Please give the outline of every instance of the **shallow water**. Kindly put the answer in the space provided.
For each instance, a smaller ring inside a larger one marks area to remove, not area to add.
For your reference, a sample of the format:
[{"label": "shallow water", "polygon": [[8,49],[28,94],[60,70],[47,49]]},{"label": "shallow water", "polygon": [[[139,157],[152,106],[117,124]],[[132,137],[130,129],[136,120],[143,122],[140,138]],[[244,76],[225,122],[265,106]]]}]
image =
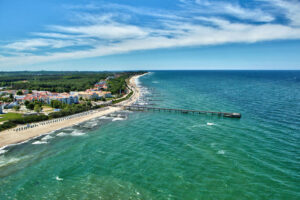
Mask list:
[{"label": "shallow water", "polygon": [[[139,102],[164,107],[221,111],[242,113],[242,119],[230,119],[207,115],[197,115],[151,112],[122,112],[120,116],[127,117],[102,117],[40,137],[23,144],[0,150],[0,199],[142,199],[300,199],[300,154],[299,150],[300,138],[300,71],[216,71],[174,71],[172,72],[155,72],[141,78],[139,83],[143,88],[144,97]],[[149,99],[163,101],[148,101]]]}]

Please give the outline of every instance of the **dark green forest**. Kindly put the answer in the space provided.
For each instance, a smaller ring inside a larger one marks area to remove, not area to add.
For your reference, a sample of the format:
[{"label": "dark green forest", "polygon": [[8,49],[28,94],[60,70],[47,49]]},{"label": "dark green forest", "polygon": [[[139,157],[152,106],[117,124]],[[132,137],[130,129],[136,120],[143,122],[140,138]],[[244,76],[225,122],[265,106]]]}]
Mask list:
[{"label": "dark green forest", "polygon": [[143,72],[72,72],[40,71],[33,72],[29,71],[25,71],[21,72],[0,72],[0,87],[9,87],[16,90],[22,89],[35,90],[57,92],[82,91],[92,87],[93,85],[101,79],[104,79],[109,76],[119,75],[118,78],[109,81],[109,86],[113,93],[118,93],[121,89],[123,92],[126,86],[125,80],[132,75]]}]

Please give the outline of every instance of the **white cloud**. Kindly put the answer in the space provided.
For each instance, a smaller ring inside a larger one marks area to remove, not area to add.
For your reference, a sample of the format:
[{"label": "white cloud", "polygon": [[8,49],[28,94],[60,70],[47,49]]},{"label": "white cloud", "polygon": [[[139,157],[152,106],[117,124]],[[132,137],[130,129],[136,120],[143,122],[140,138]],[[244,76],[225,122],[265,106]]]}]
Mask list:
[{"label": "white cloud", "polygon": [[67,39],[72,38],[76,37],[75,38],[79,36],[74,35],[74,36],[66,34],[56,33],[47,33],[39,32],[37,33],[32,33],[32,35],[37,36],[49,38],[54,38]]},{"label": "white cloud", "polygon": [[[45,32],[32,33],[36,38],[17,41],[4,45],[0,49],[11,50],[10,56],[5,56],[0,54],[0,66],[13,66],[37,63],[60,60],[93,57],[116,54],[139,50],[192,46],[215,45],[229,43],[250,43],[262,41],[290,39],[300,39],[300,27],[294,26],[298,20],[298,16],[290,16],[293,26],[271,23],[254,24],[245,22],[234,23],[223,17],[212,15],[192,15],[186,18],[186,13],[190,12],[190,10],[183,11],[178,14],[178,18],[174,18],[164,17],[154,18],[151,25],[144,23],[141,25],[134,25],[126,20],[119,20],[115,18],[118,14],[105,13],[97,14],[86,14],[78,13],[78,16],[86,16],[80,25],[67,26],[57,25],[47,26]],[[249,15],[248,10],[231,4],[224,4],[224,13],[231,11],[236,16],[249,18],[256,13],[262,12],[256,9],[252,10]],[[288,16],[297,11],[288,4],[279,4],[280,0],[262,0],[270,2],[284,10]],[[80,49],[76,48],[67,52],[62,52],[59,48],[80,46],[85,45],[90,48]],[[216,5],[210,1],[197,1],[207,6]],[[34,52],[43,48],[42,53],[36,54]],[[192,2],[187,0],[181,0],[186,4]],[[261,15],[258,19],[263,19],[263,16],[269,15]],[[264,21],[269,21],[266,17]]]},{"label": "white cloud", "polygon": [[136,26],[124,24],[116,23],[112,23],[108,24],[98,24],[87,26],[53,26],[50,28],[54,31],[57,31],[66,33],[77,34],[91,37],[95,37],[103,39],[120,39],[131,38],[142,37],[147,35],[147,32],[145,31],[141,28]]},{"label": "white cloud", "polygon": [[257,1],[262,1],[270,3],[272,5],[277,7],[281,9],[282,13],[286,15],[287,18],[291,21],[291,25],[296,26],[300,26],[300,2],[296,0],[292,0],[288,1],[284,0],[259,0]]},{"label": "white cloud", "polygon": [[197,0],[184,0],[180,2],[182,2],[190,7],[190,11],[195,13],[202,14],[224,14],[228,15],[233,16],[240,19],[246,19],[251,21],[264,22],[270,22],[274,20],[274,17],[270,14],[263,11],[259,9],[250,9],[241,7],[239,4],[235,3],[230,3],[223,1],[219,1]]},{"label": "white cloud", "polygon": [[35,51],[39,49],[44,47],[56,49],[65,47],[74,46],[85,45],[89,43],[87,42],[89,41],[80,39],[74,40],[65,40],[51,39],[38,38],[34,39],[28,39],[11,43],[8,44],[3,46],[4,49],[10,49],[18,51]]},{"label": "white cloud", "polygon": [[38,46],[39,47],[43,47],[50,46],[51,40],[37,39],[27,39],[29,40],[25,40],[11,43],[4,46],[4,48],[13,49],[18,51],[27,50],[36,50]]},{"label": "white cloud", "polygon": [[97,10],[106,9],[110,11],[110,12],[117,11],[122,11],[120,12],[110,13],[105,15],[112,15],[111,18],[118,16],[118,15],[124,17],[122,15],[125,11],[131,13],[131,14],[144,15],[161,18],[177,19],[181,18],[180,16],[176,15],[176,13],[169,12],[165,10],[153,9],[142,7],[136,7],[112,3],[107,3],[103,4],[90,4],[84,5],[70,6],[66,6],[70,9],[81,10]]},{"label": "white cloud", "polygon": [[89,57],[101,56],[121,53],[139,50],[145,50],[161,48],[207,45],[212,45],[228,43],[243,42],[249,43],[254,42],[278,39],[300,39],[300,29],[296,29],[288,26],[267,24],[258,26],[254,25],[250,25],[240,24],[214,18],[208,18],[204,20],[210,21],[219,27],[210,27],[201,25],[197,25],[189,23],[173,23],[172,28],[176,33],[179,32],[183,33],[170,38],[163,36],[150,36],[138,38],[133,38],[124,40],[118,43],[111,43],[94,47],[93,49],[68,52],[62,52],[50,53],[46,55],[40,56],[35,55],[31,56],[23,56],[7,58],[0,58],[0,63],[5,64],[11,63],[12,65],[21,64],[25,64],[41,62],[64,59],[84,58]]}]

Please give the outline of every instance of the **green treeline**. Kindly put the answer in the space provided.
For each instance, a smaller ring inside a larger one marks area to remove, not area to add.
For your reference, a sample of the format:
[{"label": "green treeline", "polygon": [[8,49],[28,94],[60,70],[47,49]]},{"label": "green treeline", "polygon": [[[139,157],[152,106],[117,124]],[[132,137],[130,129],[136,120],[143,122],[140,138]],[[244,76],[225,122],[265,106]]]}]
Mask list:
[{"label": "green treeline", "polygon": [[132,90],[126,97],[118,99],[119,100],[114,100],[113,99],[112,104],[115,104],[121,102],[130,98],[133,94]]},{"label": "green treeline", "polygon": [[28,72],[8,72],[0,73],[0,87],[8,87],[15,90],[19,90],[23,89],[45,91],[58,92],[83,91],[92,87],[97,82],[108,77],[112,77],[116,76],[116,78],[113,78],[108,81],[109,89],[113,94],[116,94],[124,92],[126,88],[126,79],[133,75],[144,73],[145,72],[48,72],[44,71],[38,72]]},{"label": "green treeline", "polygon": [[122,73],[119,77],[112,79],[108,81],[108,90],[112,92],[112,94],[117,94],[124,93],[127,87],[127,85],[126,80],[130,77],[134,75],[137,75],[145,73],[146,72],[140,71],[138,72],[126,72]]},{"label": "green treeline", "polygon": [[124,92],[127,86],[126,82],[126,79],[130,78],[129,77],[129,76],[129,75],[127,74],[123,75],[119,77],[108,81],[108,90],[111,91],[112,94],[119,94]]},{"label": "green treeline", "polygon": [[46,73],[34,72],[30,73],[22,72],[15,72],[11,74],[9,73],[5,73],[0,75],[0,86],[4,86],[9,87],[16,90],[23,89],[45,91],[58,92],[81,91],[85,90],[92,87],[93,85],[101,79],[104,79],[109,76],[113,76],[115,73],[97,72],[63,72],[59,73],[51,72]]}]

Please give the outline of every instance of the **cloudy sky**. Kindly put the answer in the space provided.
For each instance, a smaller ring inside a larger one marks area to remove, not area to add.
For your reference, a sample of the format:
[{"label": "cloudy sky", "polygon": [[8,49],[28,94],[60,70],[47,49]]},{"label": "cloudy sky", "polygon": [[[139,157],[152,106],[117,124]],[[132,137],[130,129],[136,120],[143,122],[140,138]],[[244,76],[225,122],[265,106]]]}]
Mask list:
[{"label": "cloudy sky", "polygon": [[0,0],[0,70],[124,70],[147,69],[300,69],[300,0],[295,0],[163,0],[111,0],[103,1],[69,0]]}]

